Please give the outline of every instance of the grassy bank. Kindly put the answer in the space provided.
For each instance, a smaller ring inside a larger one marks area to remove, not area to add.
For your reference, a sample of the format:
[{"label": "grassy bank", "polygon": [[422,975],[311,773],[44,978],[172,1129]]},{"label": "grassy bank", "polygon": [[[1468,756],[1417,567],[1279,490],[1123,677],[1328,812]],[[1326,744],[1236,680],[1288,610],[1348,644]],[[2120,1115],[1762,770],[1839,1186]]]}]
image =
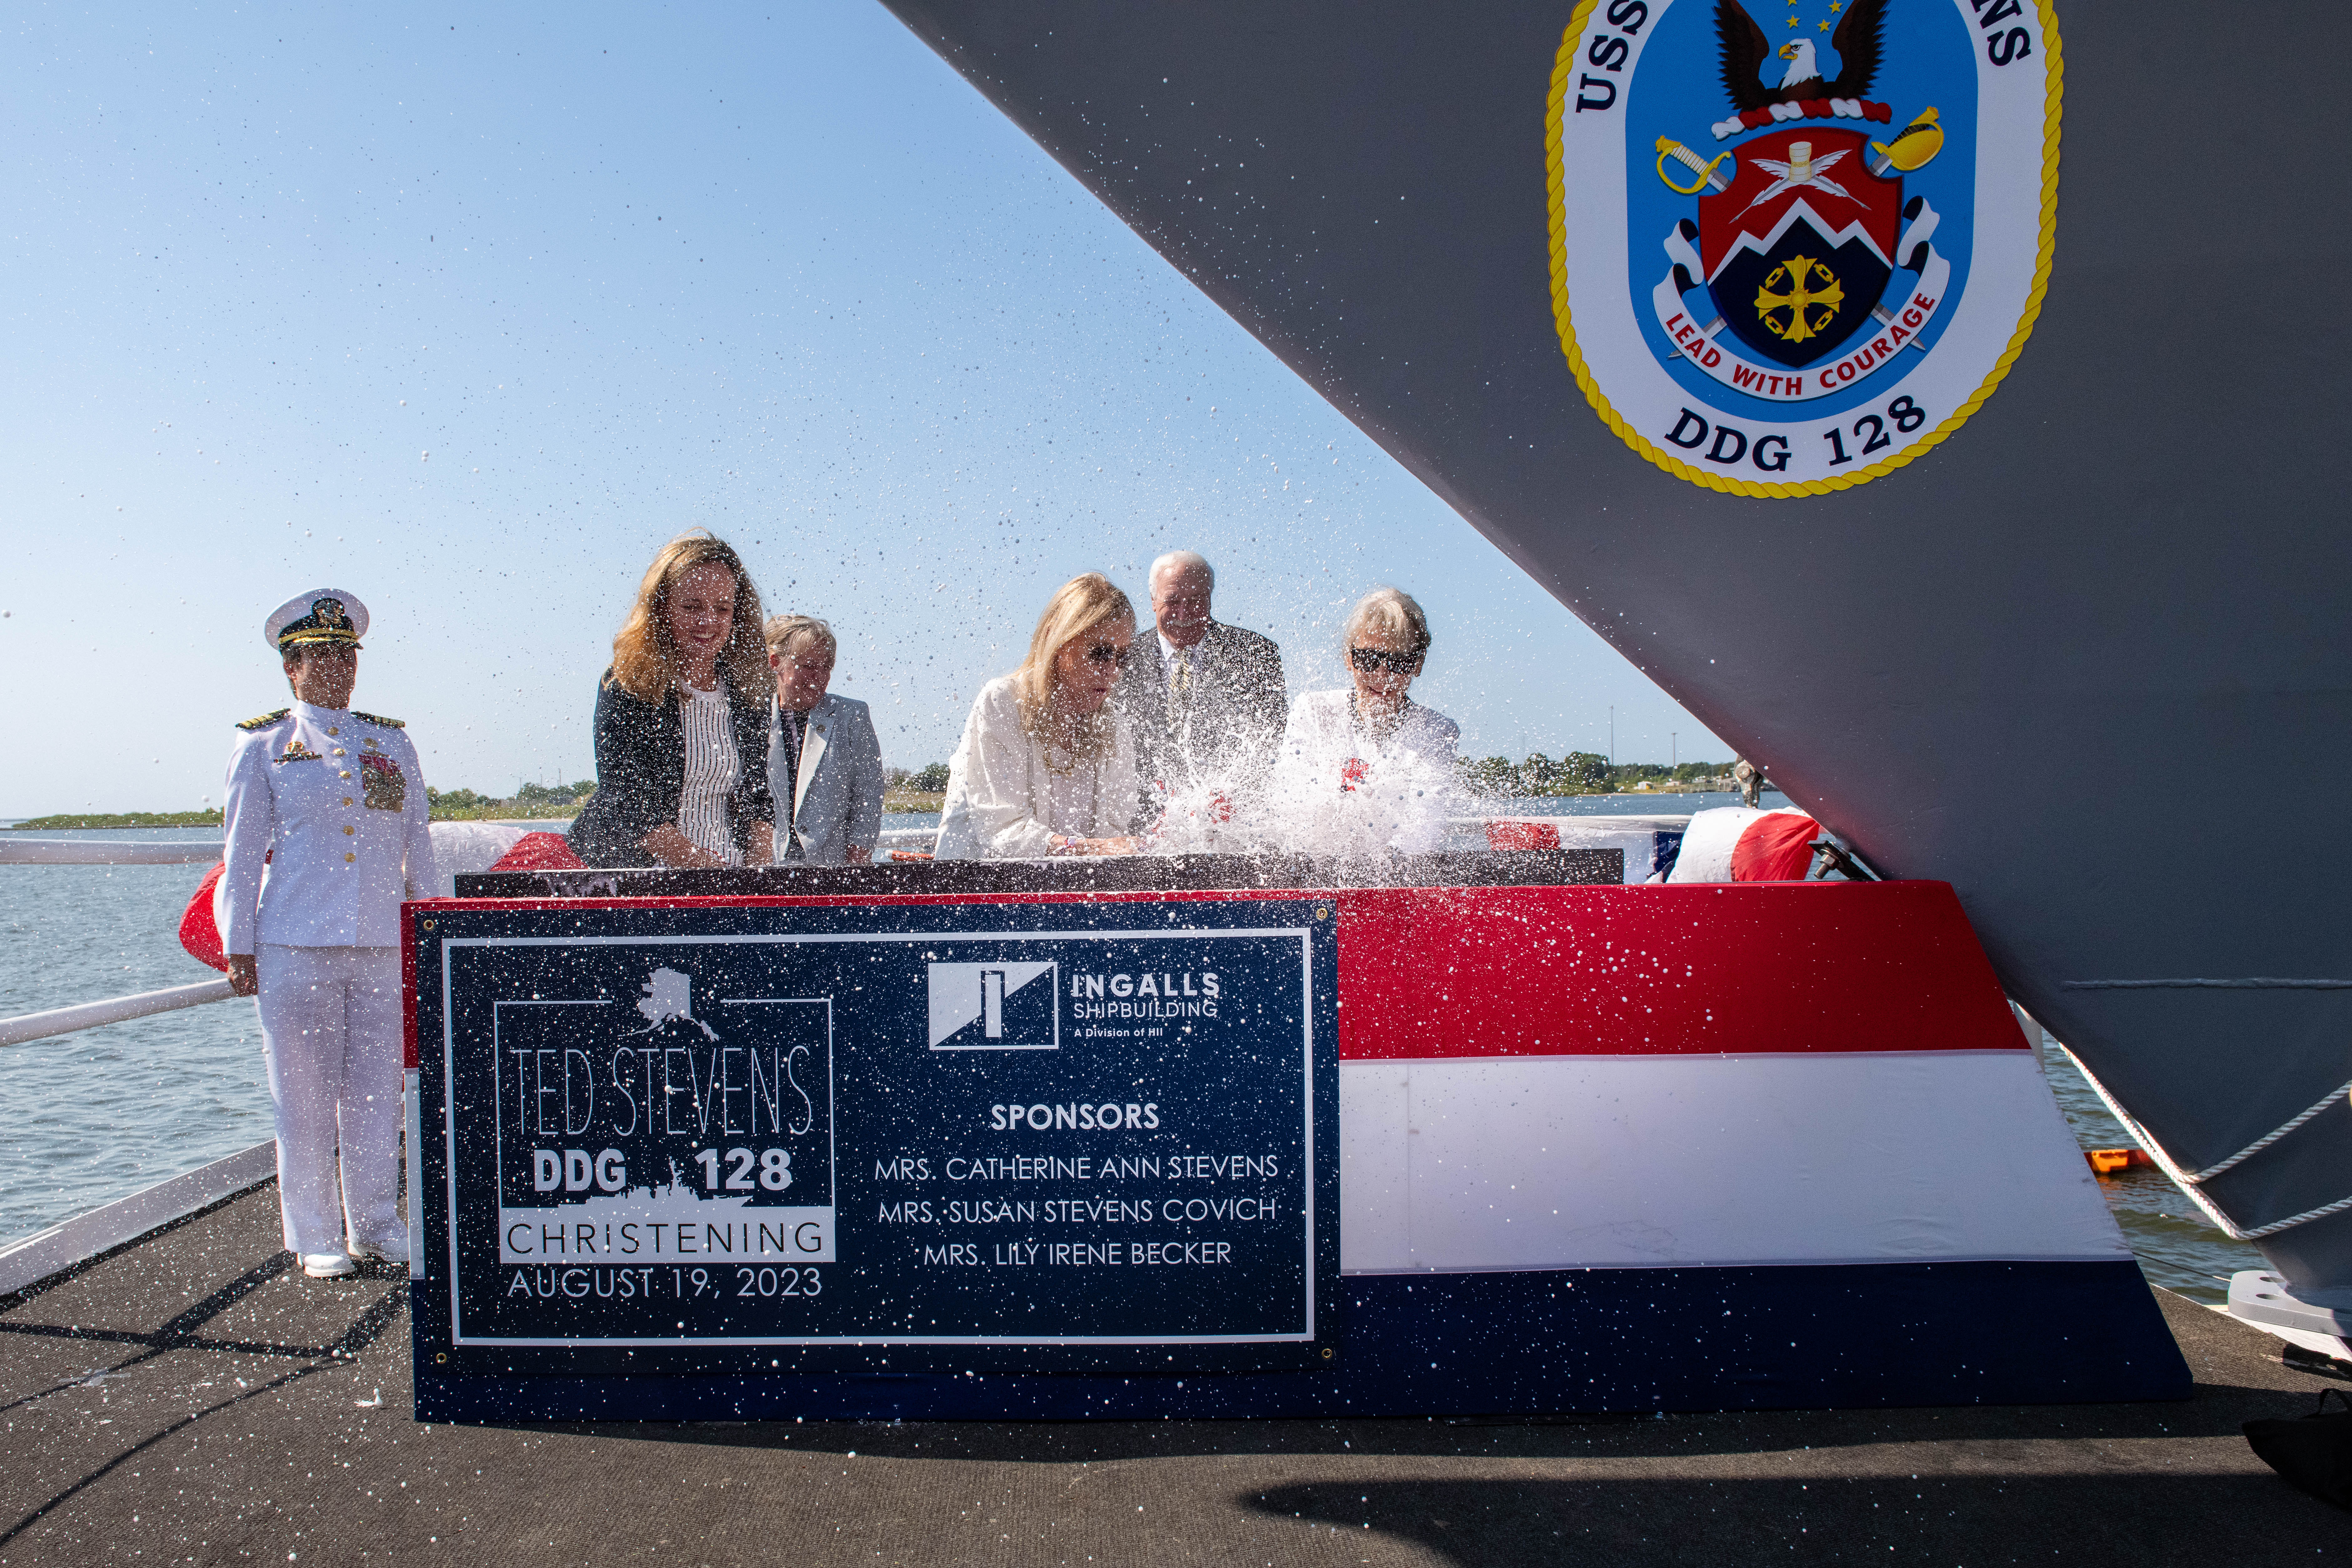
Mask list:
[{"label": "grassy bank", "polygon": [[467,787],[446,791],[429,787],[426,791],[431,821],[569,821],[575,817],[595,789],[593,781],[584,780],[571,784],[545,785],[535,783],[524,783],[511,797],[488,797]]},{"label": "grassy bank", "polygon": [[15,823],[13,831],[30,831],[77,829],[176,827],[221,827],[224,818],[219,809],[165,813],[60,814]]},{"label": "grassy bank", "polygon": [[580,815],[578,806],[520,805],[508,801],[488,803],[473,806],[447,807],[436,804],[430,809],[429,819],[436,822],[453,821],[486,821],[514,822],[531,821],[569,822]]}]

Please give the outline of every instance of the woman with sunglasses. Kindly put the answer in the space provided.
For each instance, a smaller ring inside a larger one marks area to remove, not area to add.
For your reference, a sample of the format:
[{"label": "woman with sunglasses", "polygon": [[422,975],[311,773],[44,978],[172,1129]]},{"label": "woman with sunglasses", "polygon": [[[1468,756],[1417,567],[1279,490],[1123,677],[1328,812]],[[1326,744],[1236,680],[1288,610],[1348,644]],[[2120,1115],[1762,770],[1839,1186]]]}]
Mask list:
[{"label": "woman with sunglasses", "polygon": [[1347,617],[1340,640],[1351,685],[1344,689],[1303,693],[1292,707],[1277,766],[1275,805],[1289,824],[1292,847],[1312,853],[1350,853],[1382,847],[1410,852],[1437,849],[1444,841],[1460,730],[1450,719],[1410,700],[1408,689],[1422,668],[1432,640],[1424,611],[1411,596],[1391,586],[1367,593]]},{"label": "woman with sunglasses", "polygon": [[988,682],[977,696],[958,749],[951,759],[936,856],[942,859],[1039,858],[1053,856],[1122,855],[1136,852],[1139,789],[1131,736],[1109,703],[1135,634],[1135,617],[1128,597],[1104,576],[1090,572],[1057,589],[1037,624],[1025,661],[1016,672]]}]

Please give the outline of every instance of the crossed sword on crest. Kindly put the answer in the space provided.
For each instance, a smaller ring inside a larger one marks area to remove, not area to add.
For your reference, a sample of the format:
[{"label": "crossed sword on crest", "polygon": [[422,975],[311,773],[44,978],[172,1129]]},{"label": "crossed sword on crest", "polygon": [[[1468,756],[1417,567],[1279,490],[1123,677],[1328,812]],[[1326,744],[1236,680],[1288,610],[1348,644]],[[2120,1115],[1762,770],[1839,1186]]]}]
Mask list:
[{"label": "crossed sword on crest", "polygon": [[[1811,158],[1809,142],[1790,142],[1791,160],[1788,163],[1759,156],[1753,162],[1776,177],[1770,184],[1749,202],[1734,221],[1753,207],[1797,187],[1817,188],[1853,202],[1858,199],[1823,172],[1847,156],[1847,150],[1840,150],[1817,160]],[[1663,135],[1657,141],[1659,176],[1667,186],[1681,195],[1720,194],[1729,190],[1730,182],[1720,172],[1720,166],[1733,158],[1729,150],[1705,163],[1688,146]],[[1706,276],[1697,254],[1677,230],[1665,241],[1669,256],[1696,279]],[[1670,158],[1690,169],[1699,178],[1688,187],[1677,184],[1665,170]],[[1882,326],[1894,324],[1895,318],[1881,303],[1873,305],[1869,313]],[[1698,331],[1710,339],[1726,325],[1719,314]],[[1915,337],[1906,346],[1924,353],[1924,345]]]}]

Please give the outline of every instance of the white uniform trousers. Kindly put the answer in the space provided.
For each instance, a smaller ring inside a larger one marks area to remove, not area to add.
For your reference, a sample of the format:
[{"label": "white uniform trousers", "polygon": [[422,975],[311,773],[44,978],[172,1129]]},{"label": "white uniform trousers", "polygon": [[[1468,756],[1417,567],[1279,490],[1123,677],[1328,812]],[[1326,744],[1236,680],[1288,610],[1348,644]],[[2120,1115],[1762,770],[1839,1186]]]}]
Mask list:
[{"label": "white uniform trousers", "polygon": [[[398,948],[300,947],[259,943],[257,949],[258,1009],[275,1115],[284,1245],[299,1255],[341,1250],[345,1237],[363,1244],[405,1237],[397,1208],[398,1148],[403,1110],[403,1007]],[[336,1212],[339,1162],[341,1213]]]}]

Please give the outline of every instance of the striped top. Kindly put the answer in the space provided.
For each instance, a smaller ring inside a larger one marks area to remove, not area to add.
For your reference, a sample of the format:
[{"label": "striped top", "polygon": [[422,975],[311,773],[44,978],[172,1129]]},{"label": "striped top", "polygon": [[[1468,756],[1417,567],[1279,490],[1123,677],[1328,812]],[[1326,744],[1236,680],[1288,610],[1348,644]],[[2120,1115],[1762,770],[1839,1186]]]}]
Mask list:
[{"label": "striped top", "polygon": [[731,822],[730,795],[737,782],[740,762],[732,733],[730,701],[724,686],[705,692],[680,685],[683,698],[680,707],[685,767],[677,826],[692,845],[722,858],[728,865],[742,865],[742,853],[736,842]]}]

